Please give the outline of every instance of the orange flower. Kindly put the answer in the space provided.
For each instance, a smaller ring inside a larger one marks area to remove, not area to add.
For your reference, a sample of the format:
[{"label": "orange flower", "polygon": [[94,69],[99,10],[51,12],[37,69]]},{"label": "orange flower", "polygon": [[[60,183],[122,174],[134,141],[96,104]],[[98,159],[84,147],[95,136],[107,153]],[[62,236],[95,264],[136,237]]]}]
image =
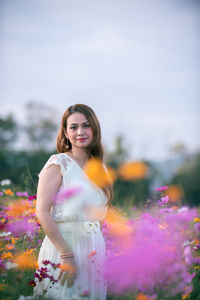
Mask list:
[{"label": "orange flower", "polygon": [[74,272],[75,272],[75,267],[70,264],[61,264],[60,267],[61,270],[65,272],[67,271]]},{"label": "orange flower", "polygon": [[4,192],[6,195],[13,196],[13,193],[11,189],[7,189],[5,190],[4,191]]},{"label": "orange flower", "polygon": [[111,184],[112,182],[110,177],[108,173],[104,167],[101,161],[97,159],[93,158],[87,162],[87,163],[84,169],[85,172],[91,181],[95,183],[95,185],[96,185],[101,188]]},{"label": "orange flower", "polygon": [[131,162],[123,164],[118,168],[118,173],[120,177],[125,180],[137,180],[142,179],[147,175],[148,171],[148,166],[144,163],[140,161],[135,161],[137,162]]},{"label": "orange flower", "polygon": [[158,225],[159,229],[166,229],[168,227],[167,223],[163,223]]},{"label": "orange flower", "polygon": [[92,252],[88,254],[88,256],[89,258],[97,254],[97,252],[96,251],[92,251]]},{"label": "orange flower", "polygon": [[165,192],[164,191],[164,195],[170,196],[169,197],[169,201],[172,202],[176,202],[181,200],[183,196],[184,193],[182,187],[181,187],[177,185],[171,185],[167,188],[169,189]]},{"label": "orange flower", "polygon": [[193,220],[195,222],[200,222],[200,218],[195,217]]},{"label": "orange flower", "polygon": [[131,228],[127,225],[127,221],[125,217],[119,212],[112,208],[109,208],[107,213],[106,220],[105,218],[106,222],[110,225],[110,230],[111,234],[122,235],[126,235],[130,233],[131,233]]},{"label": "orange flower", "polygon": [[15,238],[12,237],[11,240],[11,244],[15,244]]},{"label": "orange flower", "polygon": [[184,300],[188,298],[190,294],[188,294],[190,293],[186,294],[182,296],[182,300]]},{"label": "orange flower", "polygon": [[15,246],[13,245],[6,245],[6,249],[9,250],[13,249]]},{"label": "orange flower", "polygon": [[34,269],[38,267],[38,265],[34,255],[32,254],[33,250],[33,249],[29,250],[28,250],[25,252],[16,256],[13,261],[18,265],[18,268],[25,269],[34,268]]},{"label": "orange flower", "polygon": [[13,257],[12,253],[8,252],[4,252],[1,256],[0,258],[3,259],[9,259],[13,258]]},{"label": "orange flower", "polygon": [[136,300],[152,300],[152,298],[147,296],[144,294],[141,293],[136,296]]},{"label": "orange flower", "polygon": [[16,201],[10,206],[10,210],[7,213],[8,216],[11,216],[16,218],[21,216],[23,215],[27,215],[29,212],[30,205],[27,201],[21,200],[23,201]]}]

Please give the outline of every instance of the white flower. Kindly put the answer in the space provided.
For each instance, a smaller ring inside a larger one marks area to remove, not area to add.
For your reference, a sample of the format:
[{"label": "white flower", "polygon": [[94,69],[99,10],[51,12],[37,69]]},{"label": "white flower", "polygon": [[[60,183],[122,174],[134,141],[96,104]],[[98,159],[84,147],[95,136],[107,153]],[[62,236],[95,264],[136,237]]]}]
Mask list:
[{"label": "white flower", "polygon": [[16,268],[18,265],[15,263],[7,262],[6,265],[6,269]]},{"label": "white flower", "polygon": [[0,183],[2,186],[6,185],[10,185],[11,184],[11,180],[9,179],[5,179],[0,182]]},{"label": "white flower", "polygon": [[10,231],[8,232],[2,232],[0,233],[0,237],[4,237],[12,234]]},{"label": "white flower", "polygon": [[188,208],[187,207],[183,207],[179,209],[178,208],[178,212],[187,212],[188,210]]}]

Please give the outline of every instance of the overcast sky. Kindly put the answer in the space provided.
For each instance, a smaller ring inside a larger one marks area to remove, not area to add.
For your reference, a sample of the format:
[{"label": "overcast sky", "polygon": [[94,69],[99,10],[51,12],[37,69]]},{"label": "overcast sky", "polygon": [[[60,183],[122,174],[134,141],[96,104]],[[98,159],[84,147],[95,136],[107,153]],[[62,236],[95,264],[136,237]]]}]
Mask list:
[{"label": "overcast sky", "polygon": [[108,149],[112,149],[115,136],[123,133],[131,158],[139,158],[162,159],[167,157],[169,147],[178,142],[184,142],[191,153],[200,147],[199,129],[200,125],[200,111],[199,106],[200,86],[199,82],[200,68],[199,58],[200,48],[200,1],[189,0],[65,0],[0,0],[0,89],[1,115],[13,111],[21,122],[24,117],[24,105],[28,100],[33,99],[53,106],[57,109],[60,118],[66,108],[75,103],[84,103],[91,106],[95,111],[100,120],[104,144]]}]

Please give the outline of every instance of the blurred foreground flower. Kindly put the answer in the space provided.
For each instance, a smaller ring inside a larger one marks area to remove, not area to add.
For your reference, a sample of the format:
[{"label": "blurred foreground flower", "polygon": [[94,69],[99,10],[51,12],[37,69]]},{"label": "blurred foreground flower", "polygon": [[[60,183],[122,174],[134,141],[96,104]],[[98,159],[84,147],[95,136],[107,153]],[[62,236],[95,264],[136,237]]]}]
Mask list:
[{"label": "blurred foreground flower", "polygon": [[94,184],[101,188],[110,185],[112,182],[111,178],[108,173],[103,164],[100,160],[93,158],[89,160],[84,169],[84,170],[86,174],[93,183],[94,181]]},{"label": "blurred foreground flower", "polygon": [[34,269],[38,267],[37,261],[34,255],[33,254],[33,249],[29,250],[28,250],[25,252],[16,256],[15,257],[13,260],[14,263],[16,263],[18,268],[23,269],[28,269],[32,268]]},{"label": "blurred foreground flower", "polygon": [[65,200],[78,194],[82,191],[82,188],[80,187],[76,187],[74,188],[69,188],[65,190],[58,193],[55,200],[56,203],[61,203],[65,201]]},{"label": "blurred foreground flower", "polygon": [[131,162],[123,164],[118,168],[118,173],[121,178],[125,180],[139,180],[145,178],[148,173],[148,167],[144,162],[138,161],[136,162]]},{"label": "blurred foreground flower", "polygon": [[181,201],[183,197],[184,193],[182,187],[181,187],[177,185],[171,185],[167,188],[169,189],[165,192],[166,193],[164,194],[169,196],[169,200],[170,202],[174,202]]},{"label": "blurred foreground flower", "polygon": [[190,247],[183,249],[184,242],[191,243],[195,238],[195,232],[191,225],[194,218],[198,216],[197,210],[187,208],[176,210],[169,210],[160,214],[159,208],[156,213],[155,207],[151,213],[144,213],[139,217],[133,220],[129,220],[128,224],[131,229],[128,235],[128,242],[124,248],[124,240],[123,236],[113,234],[108,225],[103,232],[104,232],[107,248],[107,259],[105,265],[105,276],[108,281],[111,291],[116,294],[120,294],[124,292],[138,292],[149,295],[147,299],[152,298],[156,295],[158,291],[165,291],[165,296],[172,297],[178,294],[185,292],[185,288],[191,289],[192,280],[196,273],[190,273],[191,264],[199,263],[199,257],[194,258]]}]

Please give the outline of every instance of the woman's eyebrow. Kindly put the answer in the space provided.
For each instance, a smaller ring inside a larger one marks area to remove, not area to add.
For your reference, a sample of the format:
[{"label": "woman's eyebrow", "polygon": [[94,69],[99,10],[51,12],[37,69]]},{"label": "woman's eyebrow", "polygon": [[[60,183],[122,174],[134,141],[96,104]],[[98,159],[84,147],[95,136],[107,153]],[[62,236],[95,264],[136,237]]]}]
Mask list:
[{"label": "woman's eyebrow", "polygon": [[[84,121],[86,122],[80,123],[80,125],[85,124],[90,123],[88,121]],[[70,123],[70,125],[79,125],[78,123]]]}]

